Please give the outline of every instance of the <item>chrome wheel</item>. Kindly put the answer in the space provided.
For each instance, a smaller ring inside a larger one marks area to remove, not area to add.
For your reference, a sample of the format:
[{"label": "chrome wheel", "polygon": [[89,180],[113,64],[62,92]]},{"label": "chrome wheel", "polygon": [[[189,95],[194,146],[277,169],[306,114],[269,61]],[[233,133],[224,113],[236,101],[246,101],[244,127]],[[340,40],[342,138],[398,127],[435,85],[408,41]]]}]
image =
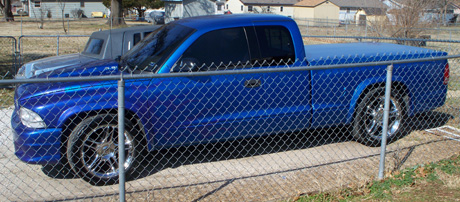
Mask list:
[{"label": "chrome wheel", "polygon": [[[119,173],[119,159],[118,128],[118,120],[116,115],[108,114],[104,114],[87,118],[80,123],[72,130],[67,143],[67,158],[72,169],[79,176],[86,181],[94,185],[109,185],[118,183]],[[125,118],[125,129],[124,134],[125,160],[123,164],[125,171],[127,180],[138,163],[138,153],[139,148],[138,141],[134,135],[133,125]]]},{"label": "chrome wheel", "polygon": [[[384,108],[384,104],[385,98],[381,97],[370,103],[366,106],[365,113],[365,132],[370,136],[374,138],[381,138],[383,128]],[[390,106],[388,127],[387,136],[390,137],[394,135],[398,130],[400,126],[401,120],[401,112],[400,114],[401,108],[400,103],[395,100],[394,98],[390,98]]]},{"label": "chrome wheel", "polygon": [[[83,145],[81,151],[81,155],[83,158],[83,164],[86,169],[94,175],[103,178],[110,178],[118,175],[119,171],[118,158],[118,125],[103,125],[97,127],[88,134],[83,141]],[[126,157],[124,165],[125,170],[128,170],[134,160],[134,154],[133,137],[126,132],[124,133],[125,139],[125,153]]]},{"label": "chrome wheel", "polygon": [[[353,126],[353,135],[355,139],[364,144],[370,146],[378,146],[381,144],[383,128],[384,114],[384,105],[385,99],[384,92],[384,88],[376,88],[367,93],[358,105],[355,114]],[[387,137],[388,143],[397,138],[403,133],[405,125],[405,116],[407,104],[403,101],[404,99],[397,94],[393,92],[390,98],[390,104]]]}]

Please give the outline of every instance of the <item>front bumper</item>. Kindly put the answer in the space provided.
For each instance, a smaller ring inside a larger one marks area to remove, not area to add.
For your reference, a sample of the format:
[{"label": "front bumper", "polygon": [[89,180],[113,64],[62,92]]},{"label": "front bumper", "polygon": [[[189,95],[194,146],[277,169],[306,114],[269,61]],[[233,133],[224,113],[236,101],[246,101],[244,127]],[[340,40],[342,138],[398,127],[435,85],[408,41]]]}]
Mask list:
[{"label": "front bumper", "polygon": [[15,150],[15,155],[22,161],[32,164],[54,164],[58,163],[61,156],[60,152],[61,142],[61,137],[62,129],[58,128],[51,128],[37,129],[29,128],[23,125],[20,120],[19,116],[16,109],[15,110],[12,115],[11,123],[13,130],[13,134]]}]

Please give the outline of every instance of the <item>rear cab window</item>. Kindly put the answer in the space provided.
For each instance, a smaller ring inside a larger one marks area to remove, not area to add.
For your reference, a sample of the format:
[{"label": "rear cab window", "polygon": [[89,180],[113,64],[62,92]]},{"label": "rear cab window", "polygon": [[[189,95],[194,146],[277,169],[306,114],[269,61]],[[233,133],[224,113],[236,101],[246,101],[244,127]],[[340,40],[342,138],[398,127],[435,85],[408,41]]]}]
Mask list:
[{"label": "rear cab window", "polygon": [[134,46],[141,41],[142,37],[141,39],[141,33],[135,33],[133,36],[133,46]]},{"label": "rear cab window", "polygon": [[271,64],[276,62],[276,65],[286,65],[293,64],[295,60],[295,51],[291,35],[288,29],[282,26],[255,26],[255,30],[257,36],[260,53],[259,58],[253,58],[257,60],[257,61]]}]

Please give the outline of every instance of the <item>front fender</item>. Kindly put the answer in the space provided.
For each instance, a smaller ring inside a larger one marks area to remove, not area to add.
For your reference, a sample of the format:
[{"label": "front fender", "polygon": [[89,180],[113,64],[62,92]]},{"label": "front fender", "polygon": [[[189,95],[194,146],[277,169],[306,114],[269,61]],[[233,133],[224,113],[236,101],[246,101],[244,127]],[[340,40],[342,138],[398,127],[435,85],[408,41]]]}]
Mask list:
[{"label": "front fender", "polygon": [[[105,105],[101,105],[96,102],[73,106],[66,109],[61,115],[58,120],[57,124],[58,128],[64,128],[66,123],[67,123],[76,117],[80,116],[80,118],[83,113],[84,119],[91,114],[96,114],[102,112],[118,112],[118,103],[115,99],[114,101],[110,101],[105,103]],[[150,150],[155,147],[154,141],[153,134],[147,133],[144,126],[151,120],[147,120],[145,116],[138,117],[143,114],[138,110],[142,110],[142,106],[139,104],[133,103],[129,101],[125,101],[125,115],[129,114],[135,118],[137,122],[132,124],[139,126],[139,134],[144,135],[146,140],[148,144],[148,149]]]},{"label": "front fender", "polygon": [[92,112],[105,111],[110,111],[114,109],[117,110],[118,104],[116,101],[110,101],[105,103],[107,104],[103,106],[102,105],[95,103],[91,103],[73,106],[68,108],[64,111],[63,112],[59,118],[57,123],[57,127],[62,128],[63,128],[68,120],[78,115],[79,114],[91,114]]}]

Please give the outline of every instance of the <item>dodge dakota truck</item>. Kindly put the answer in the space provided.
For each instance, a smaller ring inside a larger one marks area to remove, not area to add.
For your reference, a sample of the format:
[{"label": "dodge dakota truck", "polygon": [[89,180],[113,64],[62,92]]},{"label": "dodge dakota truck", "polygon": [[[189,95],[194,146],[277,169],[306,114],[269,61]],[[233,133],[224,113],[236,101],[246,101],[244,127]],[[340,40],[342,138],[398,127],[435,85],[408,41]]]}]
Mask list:
[{"label": "dodge dakota truck", "polygon": [[[125,148],[126,158],[123,164],[128,178],[135,169],[145,150],[149,151],[186,145],[199,144],[309,129],[346,125],[351,127],[353,137],[359,142],[369,146],[375,146],[381,143],[386,66],[374,66],[294,71],[256,73],[258,69],[298,68],[313,66],[399,60],[444,56],[448,53],[416,47],[382,43],[358,43],[315,45],[305,45],[296,23],[290,18],[274,15],[252,14],[196,17],[185,19],[167,24],[156,30],[125,54],[118,63],[113,60],[91,60],[35,75],[31,78],[73,77],[98,76],[102,75],[167,74],[174,77],[139,79],[127,79],[125,86]],[[65,160],[77,175],[94,185],[105,185],[117,183],[119,170],[118,155],[117,81],[94,81],[87,82],[31,83],[18,86],[15,92],[15,109],[11,120],[14,131],[15,153],[20,160],[33,164],[54,164]],[[394,65],[390,109],[389,127],[387,136],[390,142],[401,136],[407,130],[409,117],[432,110],[443,105],[446,97],[449,67],[446,59],[433,61]],[[234,75],[222,74],[229,71],[243,71],[248,69],[250,73]],[[191,76],[203,72],[223,72],[221,74]]]}]

